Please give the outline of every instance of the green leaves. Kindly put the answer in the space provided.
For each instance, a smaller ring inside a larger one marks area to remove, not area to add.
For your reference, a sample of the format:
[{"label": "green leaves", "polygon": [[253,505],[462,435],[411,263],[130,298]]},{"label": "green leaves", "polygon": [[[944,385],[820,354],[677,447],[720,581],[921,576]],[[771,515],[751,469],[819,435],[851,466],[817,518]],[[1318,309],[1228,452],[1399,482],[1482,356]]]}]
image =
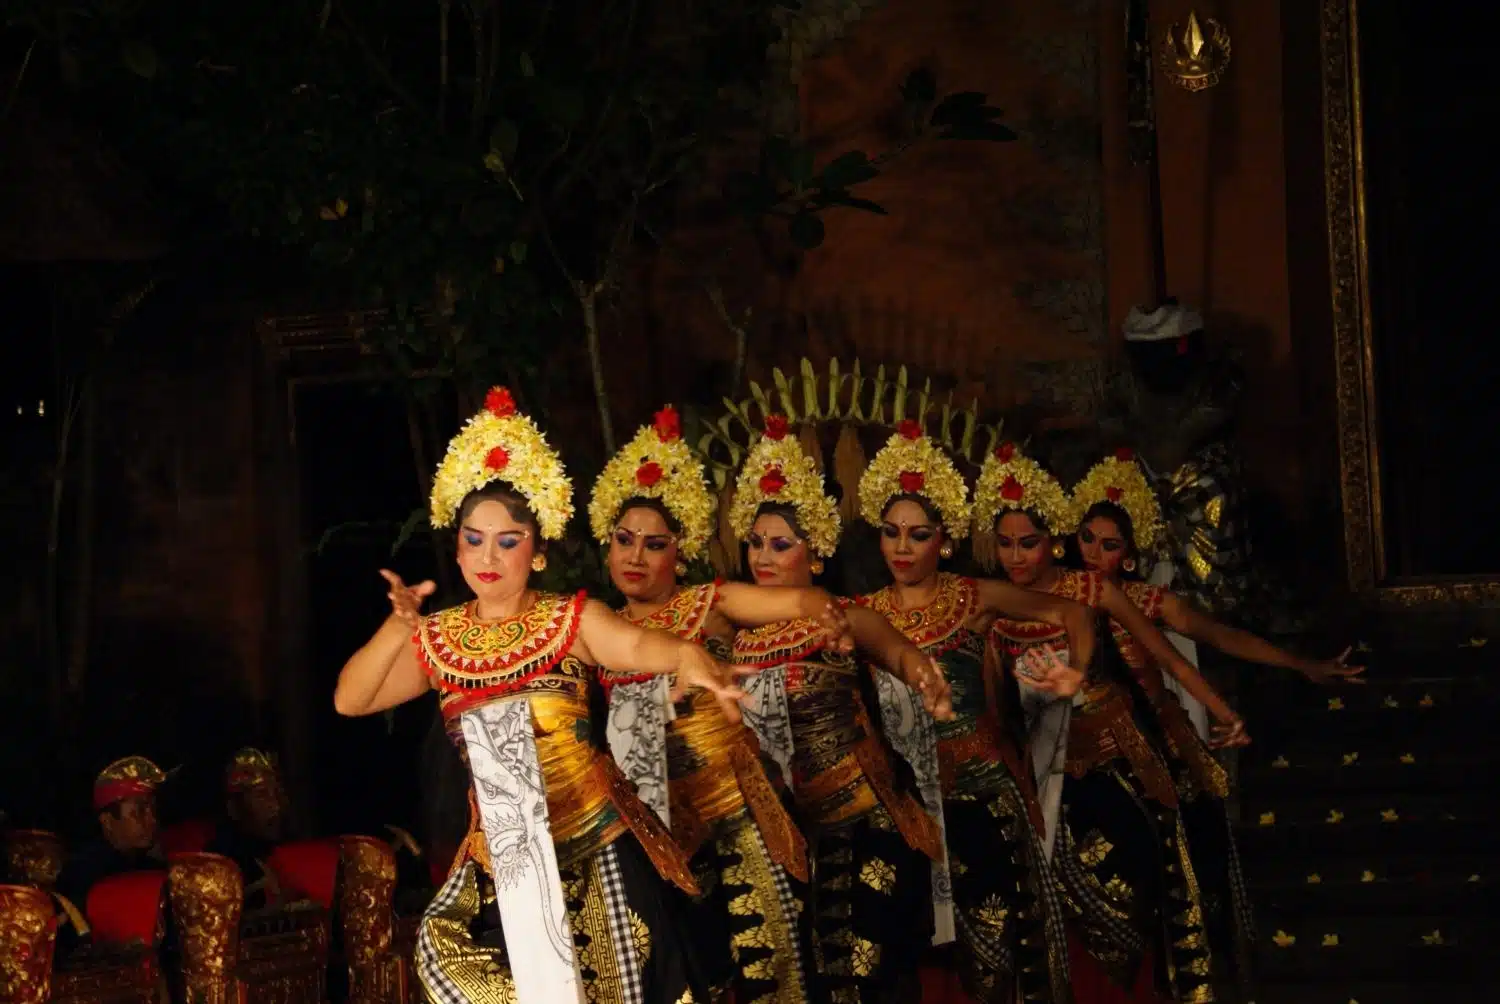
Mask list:
[{"label": "green leaves", "polygon": [[930,126],[937,129],[939,139],[1011,142],[1019,138],[1017,133],[997,121],[1003,113],[1000,109],[987,105],[987,96],[979,92],[960,92],[945,97],[933,110],[928,120]]}]

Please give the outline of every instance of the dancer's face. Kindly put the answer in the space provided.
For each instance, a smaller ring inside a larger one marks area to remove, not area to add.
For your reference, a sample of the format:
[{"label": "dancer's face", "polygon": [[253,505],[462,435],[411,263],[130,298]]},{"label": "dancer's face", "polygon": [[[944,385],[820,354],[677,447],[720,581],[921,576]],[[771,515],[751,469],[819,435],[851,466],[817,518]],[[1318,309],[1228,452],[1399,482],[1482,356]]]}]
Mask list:
[{"label": "dancer's face", "polygon": [[944,535],[940,526],[935,525],[918,502],[901,498],[887,509],[881,528],[880,547],[888,568],[897,584],[910,586],[924,583],[937,574]]},{"label": "dancer's face", "polygon": [[635,507],[622,513],[613,532],[608,552],[608,568],[613,583],[627,599],[639,602],[653,602],[666,599],[677,586],[675,568],[678,558],[678,542],[660,512],[647,507]]},{"label": "dancer's face", "polygon": [[1129,555],[1129,544],[1116,521],[1104,515],[1096,515],[1081,527],[1078,534],[1078,541],[1081,555],[1087,569],[1099,572],[1111,579],[1119,575],[1122,563]]},{"label": "dancer's face", "polygon": [[1025,512],[1012,511],[1004,514],[997,523],[996,533],[998,558],[1012,582],[1021,586],[1032,586],[1052,563],[1051,538],[1045,531],[1035,525]]},{"label": "dancer's face", "polygon": [[518,522],[499,501],[485,500],[475,506],[464,521],[458,536],[457,561],[467,585],[481,601],[492,602],[513,598],[525,590],[538,543],[530,526]]},{"label": "dancer's face", "polygon": [[775,514],[763,514],[756,519],[748,536],[747,561],[757,584],[806,587],[812,584],[811,554],[806,541],[799,536],[783,516]]}]

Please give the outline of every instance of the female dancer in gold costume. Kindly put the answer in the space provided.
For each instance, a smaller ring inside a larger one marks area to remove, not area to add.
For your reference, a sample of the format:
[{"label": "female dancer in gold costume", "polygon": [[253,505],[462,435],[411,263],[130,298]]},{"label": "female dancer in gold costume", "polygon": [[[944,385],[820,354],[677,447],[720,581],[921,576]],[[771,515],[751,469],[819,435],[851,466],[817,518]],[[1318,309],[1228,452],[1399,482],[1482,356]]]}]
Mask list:
[{"label": "female dancer in gold costume", "polygon": [[[937,773],[943,827],[948,867],[934,871],[940,927],[949,881],[966,992],[983,1002],[1064,1001],[1069,998],[1063,916],[1038,833],[1041,826],[1030,770],[1025,767],[1018,721],[1000,719],[1000,708],[1020,711],[997,690],[985,658],[987,633],[998,616],[1037,621],[1065,631],[1075,664],[1087,666],[1094,646],[1093,614],[1084,606],[1000,581],[968,578],[940,571],[940,560],[953,557],[955,543],[969,534],[968,487],[950,459],[914,420],[903,421],[865,471],[859,485],[860,514],[876,529],[893,584],[859,601],[884,616],[941,665],[952,694],[953,719],[935,724],[882,679],[879,686],[886,728],[919,775]],[[1082,672],[1059,673],[1058,696],[1070,696],[1082,679]]]},{"label": "female dancer in gold costume", "polygon": [[[1157,986],[1174,1002],[1214,1000],[1201,899],[1170,769],[1141,723],[1150,713],[1133,696],[1130,677],[1110,645],[1102,645],[1082,688],[1066,706],[1056,702],[1035,715],[1031,759],[1039,775],[1054,874],[1062,887],[1069,920],[1071,971],[1075,999],[1082,1004],[1152,1000]],[[1217,739],[1227,743],[1246,742],[1243,723],[1115,585],[1098,574],[1063,570],[1055,562],[1078,521],[1073,503],[1055,479],[1008,442],[986,459],[975,493],[975,537],[992,537],[1008,577],[1018,585],[1083,602],[1116,620],[1221,721]],[[1039,652],[1057,648],[1060,632],[1049,626],[999,619],[991,637],[1026,691],[1028,664]]]},{"label": "female dancer in gold costume", "polygon": [[[854,1004],[915,999],[917,963],[932,934],[930,863],[942,858],[941,834],[934,819],[898,781],[891,754],[870,721],[864,691],[868,679],[858,660],[822,645],[819,623],[801,619],[741,632],[734,641],[734,662],[757,669],[745,717],[789,783],[810,849],[813,880],[804,914],[813,957],[818,1000]],[[840,518],[813,460],[803,452],[783,417],[773,415],[742,466],[727,515],[735,538],[747,544],[748,563],[757,585],[807,587],[837,547]],[[921,693],[925,707],[939,719],[952,715],[940,669],[874,611],[853,606],[847,612],[854,639],[873,661]]]},{"label": "female dancer in gold costume", "polygon": [[609,757],[589,708],[599,666],[639,673],[675,673],[679,686],[702,686],[723,700],[732,719],[740,692],[728,684],[728,672],[699,645],[629,623],[595,600],[536,592],[528,586],[529,575],[546,567],[545,541],[560,539],[572,512],[571,487],[559,458],[530,419],[517,413],[509,393],[498,387],[452,442],[434,478],[430,518],[437,529],[458,524],[457,561],[474,600],[423,617],[419,606],[436,588],[430,581],[410,587],[387,571],[393,613],[342,670],[333,699],[339,713],[374,714],[436,688],[451,733],[459,734],[474,783],[471,830],[451,873],[420,922],[417,969],[429,999],[444,1004],[527,1001],[665,1004],[707,1000],[707,988],[682,930],[683,919],[667,909],[669,885],[697,892],[686,858]]},{"label": "female dancer in gold costume", "polygon": [[[809,1000],[798,935],[798,907],[788,875],[807,883],[806,845],[763,767],[754,733],[726,717],[712,694],[700,691],[674,710],[667,700],[663,677],[612,674],[604,679],[610,691],[610,742],[616,758],[645,800],[667,821],[676,840],[690,856],[703,894],[693,912],[694,935],[715,963],[715,985],[733,983],[737,1003],[801,1004]],[[626,618],[705,646],[717,657],[729,659],[735,628],[796,619],[825,622],[834,645],[847,627],[841,610],[822,589],[760,589],[740,582],[679,586],[688,562],[704,557],[716,514],[702,465],[682,439],[677,413],[669,406],[610,461],[597,482],[590,504],[591,527],[601,543],[607,543],[610,578],[626,599]]]},{"label": "female dancer in gold costume", "polygon": [[[1135,578],[1143,554],[1148,554],[1162,530],[1161,506],[1130,450],[1121,450],[1097,463],[1073,490],[1074,506],[1084,515],[1076,537],[1083,566],[1116,584],[1135,607],[1152,622],[1245,660],[1293,669],[1319,683],[1355,677],[1364,670],[1344,664],[1348,651],[1333,660],[1321,661],[1297,657],[1252,634],[1219,623],[1173,593]],[[1247,977],[1254,922],[1224,801],[1229,793],[1228,777],[1198,733],[1149,651],[1115,620],[1110,625],[1119,652],[1154,711],[1174,774],[1182,813],[1204,895],[1215,950],[1234,959],[1242,978]]]}]

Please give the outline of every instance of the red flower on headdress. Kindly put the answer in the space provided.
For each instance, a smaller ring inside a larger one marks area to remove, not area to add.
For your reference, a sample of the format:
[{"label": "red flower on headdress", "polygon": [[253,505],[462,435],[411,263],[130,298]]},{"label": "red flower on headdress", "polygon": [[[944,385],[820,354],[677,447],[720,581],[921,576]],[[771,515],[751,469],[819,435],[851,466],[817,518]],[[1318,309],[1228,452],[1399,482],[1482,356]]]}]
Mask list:
[{"label": "red flower on headdress", "polygon": [[1123,495],[1123,490],[1116,486],[1111,485],[1106,488],[1105,493],[1107,500],[1111,502],[1119,502]]},{"label": "red flower on headdress", "polygon": [[647,461],[638,468],[636,474],[636,480],[639,485],[648,488],[658,483],[664,475],[662,467],[656,461]]},{"label": "red flower on headdress", "polygon": [[921,438],[923,434],[923,430],[921,424],[915,420],[907,419],[899,423],[897,430],[900,436],[908,440],[914,441]]},{"label": "red flower on headdress", "polygon": [[1134,461],[1135,457],[1134,451],[1127,447],[1121,447],[1116,450],[1114,454],[1115,459],[1121,462],[1130,462]]},{"label": "red flower on headdress", "polygon": [[767,417],[765,424],[765,435],[776,442],[784,439],[789,430],[789,422],[785,415],[773,414]]},{"label": "red flower on headdress", "polygon": [[485,459],[485,467],[494,471],[501,471],[505,469],[510,459],[508,452],[503,447],[497,446],[489,451]]},{"label": "red flower on headdress", "polygon": [[778,495],[788,484],[787,479],[779,467],[773,466],[768,468],[759,481],[759,487],[761,492],[766,495]]},{"label": "red flower on headdress", "polygon": [[654,429],[661,442],[665,443],[679,439],[681,435],[680,417],[673,406],[669,405],[656,413],[654,417]]},{"label": "red flower on headdress", "polygon": [[1001,443],[995,450],[994,453],[995,458],[1002,463],[1007,463],[1011,461],[1015,454],[1016,448],[1014,443],[1009,441]]},{"label": "red flower on headdress", "polygon": [[514,415],[516,411],[516,406],[512,395],[506,388],[498,386],[490,389],[485,398],[485,409],[497,418],[505,418]]},{"label": "red flower on headdress", "polygon": [[1007,476],[1000,489],[1001,498],[1010,502],[1020,502],[1024,495],[1024,486],[1013,476]]},{"label": "red flower on headdress", "polygon": [[921,472],[903,471],[899,476],[899,481],[902,492],[906,494],[916,494],[921,492],[925,484],[925,475]]}]

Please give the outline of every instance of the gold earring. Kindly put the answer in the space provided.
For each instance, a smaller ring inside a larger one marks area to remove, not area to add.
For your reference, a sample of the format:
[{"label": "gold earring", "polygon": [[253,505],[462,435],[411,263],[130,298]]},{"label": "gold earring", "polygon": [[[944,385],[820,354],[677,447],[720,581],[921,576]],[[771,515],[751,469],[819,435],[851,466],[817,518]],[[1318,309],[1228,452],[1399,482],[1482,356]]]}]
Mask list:
[{"label": "gold earring", "polygon": [[534,556],[531,561],[531,569],[535,572],[539,573],[545,570],[547,566],[547,559],[545,554],[539,553]]},{"label": "gold earring", "polygon": [[688,571],[687,565],[683,561],[678,561],[674,567],[674,572],[677,577],[682,577],[686,575]]},{"label": "gold earring", "polygon": [[810,564],[810,569],[813,575],[816,576],[823,574],[825,565],[821,559],[815,559]]},{"label": "gold earring", "polygon": [[1054,558],[1061,559],[1066,555],[1065,543],[1060,540],[1054,543],[1051,550]]},{"label": "gold earring", "polygon": [[1122,562],[1122,568],[1127,572],[1133,572],[1136,567],[1136,562],[1134,558],[1127,557]]},{"label": "gold earring", "polygon": [[944,559],[951,559],[954,554],[954,546],[950,543],[945,543],[940,548],[940,557]]}]

